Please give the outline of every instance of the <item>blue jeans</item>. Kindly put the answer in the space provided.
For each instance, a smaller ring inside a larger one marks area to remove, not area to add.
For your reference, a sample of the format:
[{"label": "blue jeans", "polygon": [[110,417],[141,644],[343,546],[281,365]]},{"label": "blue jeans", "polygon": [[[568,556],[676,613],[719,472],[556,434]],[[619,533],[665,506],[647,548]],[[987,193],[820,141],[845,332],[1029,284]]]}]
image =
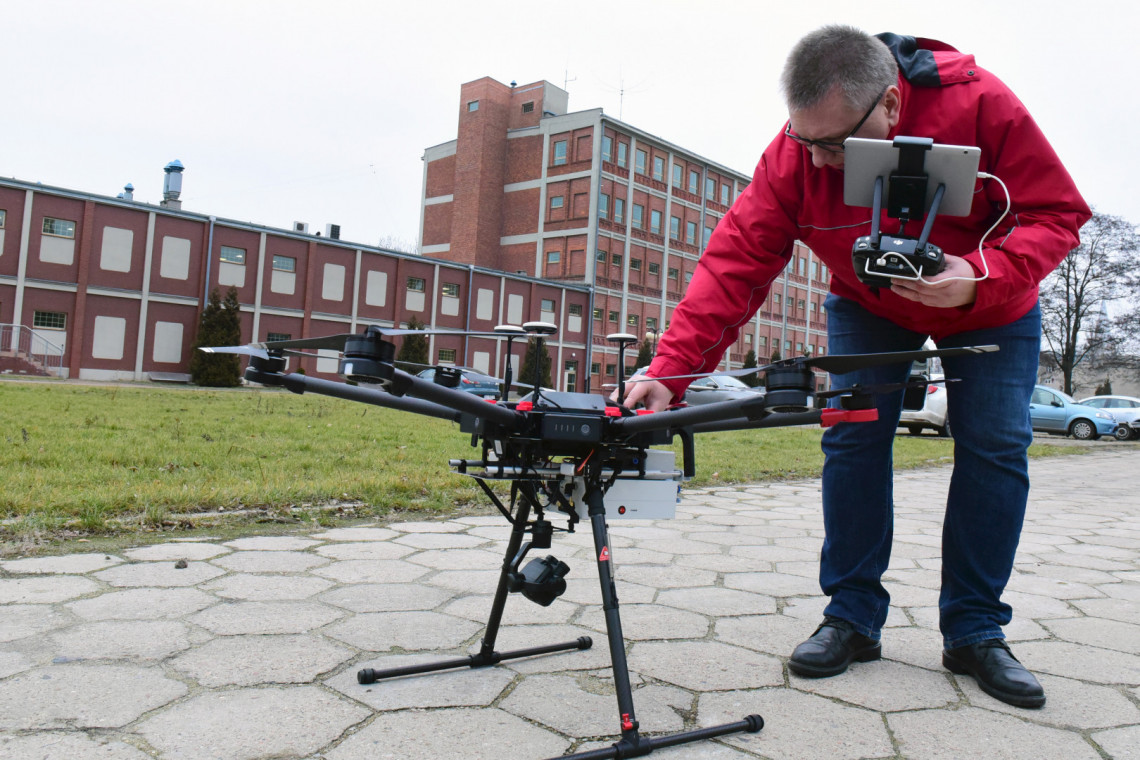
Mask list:
[{"label": "blue jeans", "polygon": [[[992,638],[1004,638],[1001,628],[1011,620],[1011,608],[1000,599],[1011,572],[1028,497],[1027,449],[1033,438],[1028,409],[1037,374],[1041,328],[1039,307],[1035,306],[1029,313],[1008,325],[953,335],[938,342],[940,347],[998,344],[1000,352],[942,358],[945,375],[960,381],[947,384],[948,418],[954,441],[954,464],[943,526],[940,625],[946,648],[953,648]],[[824,613],[848,620],[863,634],[878,639],[888,611],[889,595],[880,581],[890,559],[893,527],[892,446],[902,407],[903,390],[875,396],[880,418],[876,422],[844,423],[827,429],[822,440],[825,462],[822,479],[825,538],[821,556],[820,585],[830,601]],[[927,337],[873,315],[852,301],[832,295],[826,299],[830,354],[847,354],[920,349]],[[910,365],[893,365],[832,375],[832,388],[906,381]]]}]

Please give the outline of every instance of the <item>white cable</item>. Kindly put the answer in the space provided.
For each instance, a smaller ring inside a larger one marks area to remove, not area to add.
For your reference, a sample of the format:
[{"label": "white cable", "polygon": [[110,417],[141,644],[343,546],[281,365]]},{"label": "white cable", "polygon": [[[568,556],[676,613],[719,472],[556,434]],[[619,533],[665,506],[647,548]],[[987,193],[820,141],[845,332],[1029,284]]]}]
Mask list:
[{"label": "white cable", "polygon": [[[966,277],[956,276],[934,281],[925,279],[915,266],[901,254],[891,251],[883,252],[880,261],[887,256],[893,256],[901,260],[914,273],[915,277],[892,276],[892,279],[916,280],[928,284],[936,285],[957,280],[980,282],[989,277],[989,271],[983,248],[985,239],[995,230],[1011,209],[1011,199],[1007,186],[999,177],[985,172],[978,172],[977,177],[983,179],[992,179],[999,183],[1005,194],[1007,203],[1003,212],[993,224],[983,235],[978,245],[978,250],[984,274],[980,277]],[[864,263],[868,274],[877,274],[869,270],[870,259]]]}]

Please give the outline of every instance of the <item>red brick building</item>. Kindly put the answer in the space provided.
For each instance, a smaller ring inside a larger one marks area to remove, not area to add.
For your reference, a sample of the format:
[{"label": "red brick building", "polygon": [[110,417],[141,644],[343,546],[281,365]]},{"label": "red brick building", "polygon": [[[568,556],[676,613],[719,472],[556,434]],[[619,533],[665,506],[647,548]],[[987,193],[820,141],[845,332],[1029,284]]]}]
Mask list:
[{"label": "red brick building", "polygon": [[[481,266],[395,252],[296,231],[269,228],[165,207],[10,180],[0,180],[0,341],[0,371],[25,371],[15,351],[18,333],[30,327],[38,338],[63,349],[61,375],[98,380],[135,380],[186,374],[202,310],[211,289],[236,286],[241,304],[242,342],[319,336],[361,330],[365,325],[400,326],[413,317],[431,326],[488,331],[498,324],[545,320],[562,326],[548,345],[557,367],[587,360],[590,289],[582,283],[548,281],[491,270]],[[431,360],[499,374],[506,344],[497,338],[434,336],[430,342]],[[324,359],[291,359],[311,374],[335,375],[335,353]],[[581,386],[583,378],[565,374],[554,380],[559,388]],[[520,358],[526,345],[513,349]]]},{"label": "red brick building", "polygon": [[[485,78],[461,85],[457,139],[425,149],[421,232],[422,252],[466,264],[518,273],[558,283],[582,283],[591,287],[591,386],[615,381],[616,351],[603,341],[606,334],[620,331],[651,337],[663,331],[696,266],[709,235],[751,178],[604,114],[600,109],[567,113],[568,93],[546,81],[516,87]],[[827,291],[828,269],[805,247],[798,244],[792,261],[725,359],[725,365],[739,367],[751,348],[763,364],[777,350],[782,357],[827,352],[823,303]]]}]

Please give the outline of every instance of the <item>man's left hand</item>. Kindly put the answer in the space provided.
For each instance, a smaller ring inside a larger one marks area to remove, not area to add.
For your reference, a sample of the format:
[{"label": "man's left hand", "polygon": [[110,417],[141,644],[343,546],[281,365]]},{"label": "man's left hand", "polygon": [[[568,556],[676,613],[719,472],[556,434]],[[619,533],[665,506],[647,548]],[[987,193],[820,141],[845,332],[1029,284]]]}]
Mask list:
[{"label": "man's left hand", "polygon": [[895,279],[891,288],[892,292],[906,299],[918,302],[926,306],[941,308],[951,308],[972,304],[976,297],[975,269],[962,257],[945,254],[945,268],[936,275],[923,277],[926,281]]}]

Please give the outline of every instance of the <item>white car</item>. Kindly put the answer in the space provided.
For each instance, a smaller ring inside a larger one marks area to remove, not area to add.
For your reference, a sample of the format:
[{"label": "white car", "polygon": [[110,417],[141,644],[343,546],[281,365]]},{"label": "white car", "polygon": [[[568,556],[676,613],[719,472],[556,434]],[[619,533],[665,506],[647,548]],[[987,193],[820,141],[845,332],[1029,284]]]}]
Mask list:
[{"label": "white car", "polygon": [[[933,429],[940,437],[950,437],[951,433],[947,415],[947,393],[943,383],[931,383],[924,389],[908,389],[904,401],[904,408],[900,418],[899,427],[905,428],[911,435],[920,435],[924,429]],[[943,380],[942,374],[930,375],[930,380]],[[922,393],[922,402],[919,408],[917,394]],[[911,375],[912,382],[925,375]]]}]

